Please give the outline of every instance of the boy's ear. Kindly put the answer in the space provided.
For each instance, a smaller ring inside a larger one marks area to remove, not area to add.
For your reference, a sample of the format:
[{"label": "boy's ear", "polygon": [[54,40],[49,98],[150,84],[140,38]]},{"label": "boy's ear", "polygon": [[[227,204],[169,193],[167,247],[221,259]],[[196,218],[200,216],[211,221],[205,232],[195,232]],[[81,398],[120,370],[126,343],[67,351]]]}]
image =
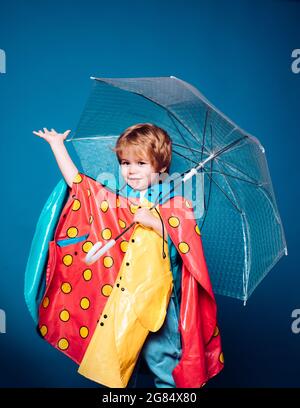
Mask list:
[{"label": "boy's ear", "polygon": [[162,167],[164,168],[160,169],[159,173],[164,173],[165,172],[167,167]]}]

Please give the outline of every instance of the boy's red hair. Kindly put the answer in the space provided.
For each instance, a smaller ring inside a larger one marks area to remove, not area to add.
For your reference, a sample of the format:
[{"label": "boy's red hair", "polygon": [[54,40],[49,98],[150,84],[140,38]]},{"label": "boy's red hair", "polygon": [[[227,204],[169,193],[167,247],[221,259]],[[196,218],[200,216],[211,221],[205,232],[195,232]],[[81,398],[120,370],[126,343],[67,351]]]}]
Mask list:
[{"label": "boy's red hair", "polygon": [[151,123],[139,123],[125,129],[119,137],[113,150],[116,152],[119,163],[120,163],[128,148],[133,149],[135,154],[138,158],[145,159],[147,158],[158,173],[162,168],[166,167],[166,172],[168,172],[170,167],[172,151],[172,142],[167,132],[163,129]]}]

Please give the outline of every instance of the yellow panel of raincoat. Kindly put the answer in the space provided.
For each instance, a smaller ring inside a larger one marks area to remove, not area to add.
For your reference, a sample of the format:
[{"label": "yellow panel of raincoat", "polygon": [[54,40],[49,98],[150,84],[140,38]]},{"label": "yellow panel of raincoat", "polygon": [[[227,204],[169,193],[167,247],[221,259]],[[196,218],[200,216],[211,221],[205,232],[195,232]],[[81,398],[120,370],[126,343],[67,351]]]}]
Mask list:
[{"label": "yellow panel of raincoat", "polygon": [[[162,255],[162,237],[153,230],[140,224],[136,224],[128,244],[126,252],[112,291],[108,299],[91,340],[78,370],[79,373],[92,380],[112,388],[125,388],[130,378],[142,347],[149,333],[158,331],[163,324],[173,287],[173,282],[168,250],[168,243],[164,242],[165,259]],[[152,207],[151,203],[144,198],[141,202],[141,206]],[[153,208],[152,214],[159,217]]]}]

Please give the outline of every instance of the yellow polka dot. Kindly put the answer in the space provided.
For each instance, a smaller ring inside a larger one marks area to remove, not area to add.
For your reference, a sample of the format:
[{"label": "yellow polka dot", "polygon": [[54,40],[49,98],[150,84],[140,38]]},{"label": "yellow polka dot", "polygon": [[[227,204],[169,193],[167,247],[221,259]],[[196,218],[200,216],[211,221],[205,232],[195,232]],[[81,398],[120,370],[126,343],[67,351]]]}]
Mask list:
[{"label": "yellow polka dot", "polygon": [[46,325],[42,325],[40,328],[40,332],[43,337],[47,334],[48,330]]},{"label": "yellow polka dot", "polygon": [[92,272],[91,269],[87,269],[83,271],[83,277],[85,281],[87,281],[91,280],[92,276]]},{"label": "yellow polka dot", "polygon": [[43,303],[42,304],[44,308],[47,308],[50,302],[49,297],[45,297],[43,300]]},{"label": "yellow polka dot", "polygon": [[90,241],[86,241],[82,246],[82,250],[86,253],[88,253],[91,248],[93,247],[93,243]]},{"label": "yellow polka dot", "polygon": [[101,234],[103,239],[108,240],[111,238],[112,234],[111,230],[109,228],[105,228],[102,232]]},{"label": "yellow polka dot", "polygon": [[89,308],[90,306],[90,302],[88,298],[87,297],[83,297],[80,302],[80,304],[81,308],[85,310]]},{"label": "yellow polka dot", "polygon": [[86,338],[88,336],[89,332],[88,328],[86,326],[82,326],[81,328],[80,326],[80,335],[82,338]]},{"label": "yellow polka dot", "polygon": [[198,235],[201,235],[200,230],[198,225],[196,223],[195,230]]},{"label": "yellow polka dot", "polygon": [[224,364],[224,356],[222,351],[219,357],[219,361],[223,364]]},{"label": "yellow polka dot", "polygon": [[116,200],[116,205],[118,209],[120,206],[120,200],[118,197]]},{"label": "yellow polka dot", "polygon": [[61,289],[63,293],[67,294],[71,292],[72,290],[71,284],[67,282],[65,282],[61,285]]},{"label": "yellow polka dot", "polygon": [[75,177],[73,181],[73,183],[78,184],[82,182],[82,176],[78,173]]},{"label": "yellow polka dot", "polygon": [[125,228],[126,226],[126,224],[123,220],[119,219],[118,222],[121,228]]},{"label": "yellow polka dot", "polygon": [[61,311],[59,316],[61,320],[65,322],[69,320],[70,318],[70,314],[67,310],[63,310]]},{"label": "yellow polka dot", "polygon": [[175,228],[179,226],[180,222],[178,218],[173,216],[169,218],[168,221],[170,226]]},{"label": "yellow polka dot", "polygon": [[106,284],[102,287],[101,291],[103,295],[107,297],[110,296],[112,290],[112,286],[108,284]]},{"label": "yellow polka dot", "polygon": [[79,210],[81,206],[81,202],[77,199],[75,199],[73,203],[72,209],[73,211],[77,211]]},{"label": "yellow polka dot", "polygon": [[120,244],[120,247],[121,251],[125,253],[127,251],[128,245],[128,241],[124,241],[126,240],[122,241]]},{"label": "yellow polka dot", "polygon": [[91,225],[93,221],[93,217],[91,214],[89,218],[89,222]]},{"label": "yellow polka dot", "polygon": [[73,259],[72,255],[68,254],[64,256],[63,259],[63,264],[67,266],[70,266],[72,264],[73,260]]},{"label": "yellow polka dot", "polygon": [[103,212],[106,212],[107,211],[109,207],[109,203],[105,200],[104,199],[101,203],[100,208]]},{"label": "yellow polka dot", "polygon": [[187,200],[185,200],[185,204],[187,208],[191,208],[192,207],[191,203]]},{"label": "yellow polka dot", "polygon": [[109,256],[105,256],[103,259],[103,265],[107,268],[111,267],[113,264],[113,258]]},{"label": "yellow polka dot", "polygon": [[61,338],[58,342],[57,344],[59,349],[64,350],[68,349],[69,345],[69,343],[67,339],[65,338]]},{"label": "yellow polka dot", "polygon": [[78,233],[78,229],[75,227],[72,227],[68,228],[67,232],[67,236],[70,238],[72,238],[76,237]]},{"label": "yellow polka dot", "polygon": [[180,251],[180,252],[184,254],[188,252],[190,248],[189,249],[189,245],[185,242],[180,242],[178,246],[178,247]]},{"label": "yellow polka dot", "polygon": [[91,195],[91,193],[90,189],[87,189],[88,197],[92,196]]},{"label": "yellow polka dot", "polygon": [[132,214],[135,214],[136,210],[137,212],[138,206],[139,205],[130,204],[130,210]]},{"label": "yellow polka dot", "polygon": [[218,336],[219,332],[219,330],[217,326],[216,325],[213,335],[214,337]]}]

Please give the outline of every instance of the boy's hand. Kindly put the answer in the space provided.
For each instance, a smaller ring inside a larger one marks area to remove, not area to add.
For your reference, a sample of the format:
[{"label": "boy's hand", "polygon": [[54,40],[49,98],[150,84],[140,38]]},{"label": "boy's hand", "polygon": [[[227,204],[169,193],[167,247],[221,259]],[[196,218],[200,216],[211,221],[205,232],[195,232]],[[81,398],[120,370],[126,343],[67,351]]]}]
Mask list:
[{"label": "boy's hand", "polygon": [[132,219],[136,222],[143,224],[144,226],[153,227],[154,224],[156,220],[156,217],[151,213],[150,209],[146,208],[138,208],[134,215],[134,219]]},{"label": "boy's hand", "polygon": [[[134,217],[134,221],[142,224],[145,226],[150,227],[154,230],[160,235],[162,236],[163,235],[161,222],[158,218],[154,216],[150,209],[146,208],[140,208],[135,212]],[[166,229],[164,232],[166,237],[167,235]]]},{"label": "boy's hand", "polygon": [[49,144],[53,152],[59,167],[66,182],[70,188],[72,188],[75,175],[78,173],[78,170],[68,153],[68,152],[64,143],[65,138],[69,135],[70,129],[61,134],[57,133],[53,128],[50,132],[47,128],[43,128],[44,134],[41,130],[37,132],[33,130],[33,133],[42,138],[46,140]]},{"label": "boy's hand", "polygon": [[47,141],[50,145],[54,143],[56,143],[63,142],[69,134],[71,131],[72,130],[68,130],[63,133],[58,133],[52,128],[50,132],[47,128],[43,128],[44,132],[44,134],[42,130],[37,131],[39,132],[34,131],[32,132],[36,135],[42,138]]}]

